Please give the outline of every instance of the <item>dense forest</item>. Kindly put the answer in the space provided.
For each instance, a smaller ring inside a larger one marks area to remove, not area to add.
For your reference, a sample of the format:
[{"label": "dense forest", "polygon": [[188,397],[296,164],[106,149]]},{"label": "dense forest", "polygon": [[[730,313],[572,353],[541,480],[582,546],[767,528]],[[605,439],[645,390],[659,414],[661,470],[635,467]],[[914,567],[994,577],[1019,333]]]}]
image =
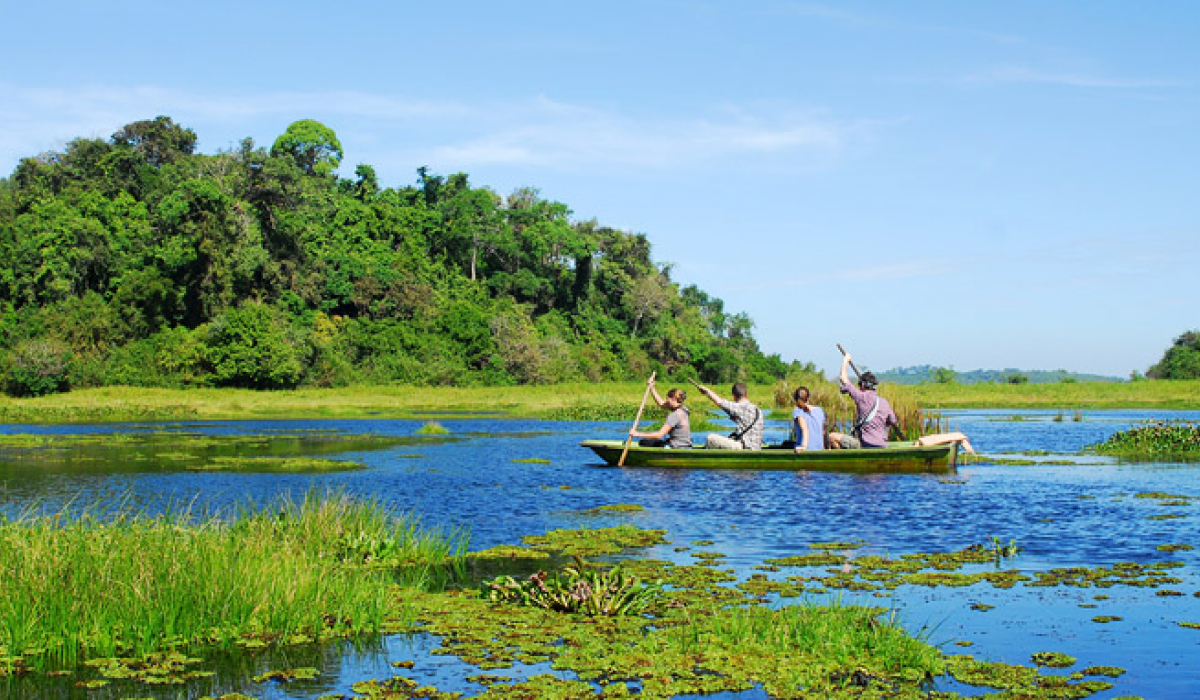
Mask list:
[{"label": "dense forest", "polygon": [[25,396],[99,385],[252,387],[266,389],[363,383],[472,385],[644,378],[652,369],[691,373],[705,381],[770,380],[790,369],[778,356],[761,353],[745,313],[727,313],[721,300],[672,280],[670,267],[653,262],[647,237],[575,219],[567,205],[542,199],[536,189],[520,189],[506,196],[470,183],[466,174],[435,175],[420,167],[412,186],[381,188],[372,166],[358,165],[351,179],[337,175],[343,153],[335,131],[313,120],[296,121],[266,150],[247,138],[232,153],[195,154],[196,133],[164,116],[128,124],[107,139],[75,138],[62,150],[25,158],[0,185],[0,353],[6,392]]}]

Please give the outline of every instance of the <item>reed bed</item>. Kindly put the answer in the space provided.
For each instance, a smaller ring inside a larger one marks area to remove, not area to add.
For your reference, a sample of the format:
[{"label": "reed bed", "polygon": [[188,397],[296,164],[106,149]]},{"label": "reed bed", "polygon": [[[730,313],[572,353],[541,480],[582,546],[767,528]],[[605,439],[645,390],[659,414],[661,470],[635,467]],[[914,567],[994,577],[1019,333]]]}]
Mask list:
[{"label": "reed bed", "polygon": [[77,514],[66,509],[49,515],[30,509],[0,525],[0,657],[24,656],[35,665],[75,663],[82,658],[143,654],[189,645],[266,644],[278,639],[318,639],[380,629],[388,609],[395,567],[436,567],[466,555],[466,537],[421,530],[415,518],[398,516],[375,501],[357,500],[343,494],[309,492],[299,501],[286,496],[262,508],[246,507],[231,519],[198,514],[190,506],[151,516],[124,508],[103,516],[98,506]]},{"label": "reed bed", "polygon": [[[848,395],[840,392],[840,384],[827,380],[820,374],[810,374],[787,378],[777,383],[771,390],[777,411],[772,416],[781,419],[790,419],[794,404],[793,395],[797,387],[804,386],[810,389],[809,404],[821,407],[826,413],[826,430],[850,434],[856,415],[855,405]],[[879,386],[878,393],[890,403],[899,420],[905,439],[914,440],[923,435],[944,432],[948,429],[945,419],[937,412],[924,409],[908,386],[886,383]]]}]

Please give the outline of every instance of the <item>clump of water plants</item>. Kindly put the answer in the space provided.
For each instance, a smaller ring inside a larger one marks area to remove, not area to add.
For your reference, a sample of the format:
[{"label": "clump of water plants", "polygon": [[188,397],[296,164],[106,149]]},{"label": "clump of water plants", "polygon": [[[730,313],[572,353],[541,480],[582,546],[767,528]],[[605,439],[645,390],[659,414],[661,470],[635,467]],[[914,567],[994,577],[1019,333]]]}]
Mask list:
[{"label": "clump of water plants", "polygon": [[188,645],[268,644],[296,639],[311,640],[380,630],[387,614],[394,567],[406,567],[416,582],[429,571],[461,559],[467,545],[465,534],[421,530],[416,519],[400,517],[374,501],[357,500],[342,494],[311,491],[299,501],[285,497],[260,509],[249,507],[230,519],[179,508],[155,516],[126,510],[107,514],[103,502],[84,512],[26,513],[0,522],[0,586],[6,603],[0,607],[0,629],[6,630],[6,656],[25,658],[5,664],[10,668],[70,665],[82,658],[130,655],[137,657]]},{"label": "clump of water plants", "polygon": [[574,557],[574,561],[559,572],[552,575],[540,570],[522,581],[506,575],[484,582],[483,589],[488,599],[497,602],[512,603],[566,613],[580,613],[591,616],[611,616],[636,615],[653,606],[662,590],[659,583],[644,583],[636,576],[623,572],[619,566],[604,570],[595,565],[590,565],[579,557]]},{"label": "clump of water plants", "polygon": [[450,434],[451,431],[439,423],[432,421],[424,424],[414,432],[419,435],[445,435]]},{"label": "clump of water plants", "polygon": [[1116,433],[1105,441],[1090,447],[1096,453],[1130,459],[1179,459],[1183,460],[1200,458],[1200,424],[1188,422],[1159,422]]}]

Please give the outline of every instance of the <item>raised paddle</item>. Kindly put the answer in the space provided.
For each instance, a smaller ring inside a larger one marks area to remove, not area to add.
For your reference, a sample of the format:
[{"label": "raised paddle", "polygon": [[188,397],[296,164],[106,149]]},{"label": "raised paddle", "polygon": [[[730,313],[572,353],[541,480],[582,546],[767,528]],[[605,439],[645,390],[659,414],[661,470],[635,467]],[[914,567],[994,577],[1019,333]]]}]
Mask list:
[{"label": "raised paddle", "polygon": [[[651,376],[647,383],[647,387],[633,423],[631,430],[636,430],[641,418],[645,404],[650,394],[651,388],[651,382],[655,380],[656,372],[652,372]],[[618,462],[617,466],[623,466],[632,439],[632,435],[628,435],[622,452]]]},{"label": "raised paddle", "polygon": [[[854,364],[852,359],[848,365],[852,368],[855,373],[856,377],[861,378],[861,373]],[[844,349],[840,343],[836,345],[841,353],[845,356],[849,354]]]}]

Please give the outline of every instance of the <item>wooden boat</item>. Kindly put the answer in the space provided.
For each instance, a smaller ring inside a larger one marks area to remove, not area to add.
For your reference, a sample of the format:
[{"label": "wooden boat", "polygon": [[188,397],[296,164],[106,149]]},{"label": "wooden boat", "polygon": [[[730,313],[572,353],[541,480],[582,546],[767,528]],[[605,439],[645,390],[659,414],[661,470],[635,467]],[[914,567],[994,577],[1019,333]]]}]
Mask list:
[{"label": "wooden boat", "polygon": [[[919,447],[912,442],[889,443],[888,447],[850,450],[821,450],[796,453],[791,448],[768,446],[761,450],[717,450],[700,447],[689,449],[673,449],[640,446],[635,442],[629,446],[624,465],[629,467],[703,468],[765,470],[810,470],[861,473],[944,473],[956,470],[958,443],[953,443]],[[592,450],[609,465],[617,465],[625,443],[620,440],[585,440],[580,445]]]}]

